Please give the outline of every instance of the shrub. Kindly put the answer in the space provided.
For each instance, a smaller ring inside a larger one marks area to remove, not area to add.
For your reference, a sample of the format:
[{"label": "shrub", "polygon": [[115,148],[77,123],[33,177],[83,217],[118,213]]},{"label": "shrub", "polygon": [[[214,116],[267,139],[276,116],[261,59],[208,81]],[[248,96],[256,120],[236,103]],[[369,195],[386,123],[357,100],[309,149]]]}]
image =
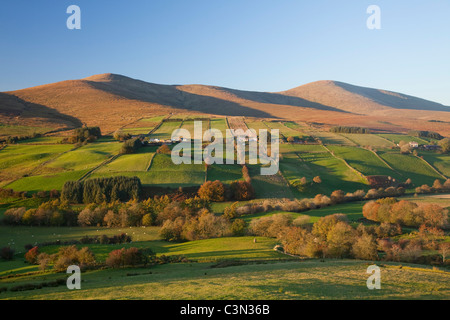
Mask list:
[{"label": "shrub", "polygon": [[29,250],[25,255],[25,257],[26,261],[33,265],[37,264],[38,260],[38,257],[40,253],[39,250],[40,249],[36,246]]},{"label": "shrub", "polygon": [[5,260],[13,260],[15,252],[15,250],[8,246],[7,246],[0,249],[0,258],[4,259]]},{"label": "shrub", "polygon": [[198,192],[198,194],[200,198],[208,201],[217,202],[221,202],[225,200],[225,189],[223,183],[217,180],[213,182],[209,181],[205,182],[200,188]]},{"label": "shrub", "polygon": [[234,220],[230,228],[230,230],[234,236],[243,236],[246,234],[247,224],[244,220],[240,219],[235,219],[237,220]]}]

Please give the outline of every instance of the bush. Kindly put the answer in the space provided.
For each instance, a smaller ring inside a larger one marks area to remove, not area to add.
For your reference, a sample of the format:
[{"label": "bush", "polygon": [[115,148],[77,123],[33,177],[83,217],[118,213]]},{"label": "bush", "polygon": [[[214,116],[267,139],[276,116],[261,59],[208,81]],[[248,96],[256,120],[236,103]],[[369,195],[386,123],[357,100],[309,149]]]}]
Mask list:
[{"label": "bush", "polygon": [[253,188],[251,184],[245,181],[235,181],[230,185],[234,199],[238,201],[245,201],[253,199],[255,197],[255,193]]},{"label": "bush", "polygon": [[209,181],[205,182],[200,188],[198,192],[198,194],[200,198],[208,201],[217,202],[221,202],[225,200],[225,188],[222,182],[221,182],[217,180],[213,182]]},{"label": "bush", "polygon": [[118,268],[128,266],[136,267],[135,266],[143,264],[145,266],[149,260],[149,256],[153,256],[155,254],[150,250],[144,250],[133,247],[126,249],[124,248],[116,250],[111,251],[106,261],[106,265],[111,268]]},{"label": "bush", "polygon": [[11,260],[13,260],[15,252],[15,250],[8,246],[7,246],[0,249],[0,258],[1,258],[8,261]]},{"label": "bush", "polygon": [[40,253],[38,247],[35,247],[31,249],[25,254],[25,258],[27,262],[33,265],[37,264],[38,260],[38,257]]}]

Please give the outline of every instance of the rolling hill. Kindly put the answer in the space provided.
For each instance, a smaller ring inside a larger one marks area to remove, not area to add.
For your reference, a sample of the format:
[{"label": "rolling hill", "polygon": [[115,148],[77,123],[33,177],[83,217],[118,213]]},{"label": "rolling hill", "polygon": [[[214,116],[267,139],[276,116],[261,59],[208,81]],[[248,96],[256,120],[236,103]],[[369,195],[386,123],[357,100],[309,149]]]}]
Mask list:
[{"label": "rolling hill", "polygon": [[114,74],[101,74],[78,80],[64,81],[10,92],[0,93],[0,122],[24,124],[39,123],[59,128],[72,128],[83,124],[100,126],[104,132],[110,132],[122,126],[144,117],[173,113],[197,113],[227,116],[237,116],[297,120],[325,125],[358,125],[386,131],[405,131],[412,129],[439,131],[443,134],[450,134],[450,128],[446,122],[430,122],[430,120],[450,121],[450,108],[437,103],[388,91],[359,87],[335,81],[319,81],[282,92],[261,92],[245,91],[205,85],[163,85],[146,82]]}]

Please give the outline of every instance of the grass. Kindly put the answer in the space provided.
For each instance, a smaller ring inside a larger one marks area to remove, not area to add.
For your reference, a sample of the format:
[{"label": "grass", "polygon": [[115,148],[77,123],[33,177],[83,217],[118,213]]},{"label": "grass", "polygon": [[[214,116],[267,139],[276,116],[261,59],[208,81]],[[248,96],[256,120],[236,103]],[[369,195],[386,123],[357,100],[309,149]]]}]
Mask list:
[{"label": "grass", "polygon": [[323,143],[327,145],[330,144],[334,145],[333,144],[349,146],[355,146],[356,144],[342,135],[336,133],[321,131],[315,130],[317,131],[308,131],[307,133],[311,136],[319,138]]},{"label": "grass", "polygon": [[226,119],[218,118],[214,118],[210,120],[211,124],[211,128],[214,129],[220,130],[225,137],[226,130],[229,129],[226,122]]},{"label": "grass", "polygon": [[395,152],[378,152],[381,158],[387,162],[392,168],[401,173],[403,177],[403,181],[410,178],[416,186],[427,184],[432,185],[435,179],[443,179],[425,163],[416,157],[409,155],[405,155]]},{"label": "grass", "polygon": [[420,144],[426,144],[430,143],[426,140],[417,137],[407,136],[409,135],[395,134],[379,134],[380,137],[387,139],[391,141],[396,144],[397,144],[401,141],[405,141],[407,143],[415,141],[416,142]]},{"label": "grass", "polygon": [[70,145],[29,145],[22,144],[18,145],[9,145],[0,151],[0,180],[7,181],[12,181],[24,176],[32,175],[35,169],[46,162],[55,158],[59,155],[70,150],[74,147]]},{"label": "grass", "polygon": [[33,193],[35,192],[42,191],[61,190],[63,186],[66,181],[74,180],[78,180],[90,170],[79,170],[73,171],[64,172],[52,175],[43,175],[37,176],[25,177],[5,186],[16,191],[28,191]]},{"label": "grass", "polygon": [[10,136],[30,136],[36,133],[38,134],[42,134],[48,132],[52,130],[52,128],[44,127],[25,126],[15,125],[10,125],[0,124],[0,138],[4,138]]},{"label": "grass", "polygon": [[388,148],[394,146],[393,142],[382,137],[378,135],[370,134],[340,134],[360,146],[370,146],[378,148]]},{"label": "grass", "polygon": [[[306,178],[310,184],[305,187],[299,194],[302,196],[312,197],[320,193],[329,195],[333,190],[342,190],[346,192],[354,192],[354,191],[367,188],[367,186],[362,178],[344,164],[344,162],[334,157],[329,152],[293,152],[283,154],[283,158],[280,163],[280,168],[285,178],[289,181],[291,185],[297,185],[302,177]],[[312,183],[313,177],[320,176],[322,183],[318,184]]]},{"label": "grass", "polygon": [[97,171],[90,176],[91,178],[100,177],[106,177],[123,175],[124,176],[136,176],[141,179],[142,184],[156,186],[177,188],[181,186],[194,186],[203,184],[205,180],[205,168],[203,164],[185,164],[175,165],[172,161],[170,155],[160,154],[156,154],[153,159],[151,168],[148,172],[136,171],[106,172],[101,170]]},{"label": "grass", "polygon": [[[315,300],[332,299],[354,299],[358,300],[393,299],[448,299],[450,292],[447,284],[450,279],[450,274],[434,272],[428,268],[412,268],[405,266],[399,268],[397,263],[386,263],[381,269],[381,290],[368,290],[366,283],[368,276],[366,271],[370,263],[362,261],[336,260],[327,260],[323,262],[316,260],[277,262],[239,265],[222,268],[211,268],[211,263],[170,264],[139,270],[133,269],[96,271],[83,274],[82,290],[68,291],[66,287],[47,288],[31,291],[1,293],[0,298],[21,299],[167,299],[184,299],[249,300],[258,299],[291,300],[311,299]],[[133,277],[126,277],[130,272],[139,274]]]},{"label": "grass", "polygon": [[157,139],[164,140],[171,139],[172,134],[174,130],[179,128],[181,124],[181,121],[175,121],[173,122],[164,122],[154,133],[150,135],[150,139]]},{"label": "grass", "polygon": [[48,167],[53,168],[59,168],[68,171],[77,171],[90,169],[95,167],[112,156],[118,153],[121,147],[121,143],[117,142],[102,142],[96,143],[88,144],[80,148],[62,155],[55,160],[48,164]]},{"label": "grass", "polygon": [[236,164],[232,165],[220,165],[214,164],[208,167],[208,172],[207,176],[209,181],[214,181],[219,180],[226,184],[230,184],[234,181],[243,179],[242,174],[242,166]]},{"label": "grass", "polygon": [[440,154],[432,152],[421,151],[419,155],[423,157],[426,161],[447,177],[450,177],[450,154]]},{"label": "grass", "polygon": [[399,180],[400,181],[405,179],[397,173],[384,164],[377,156],[370,151],[361,148],[357,148],[338,146],[329,146],[329,149],[337,156],[344,159],[351,166],[363,174],[367,176],[374,175],[383,175],[390,176]]},{"label": "grass", "polygon": [[117,172],[140,171],[146,171],[148,166],[151,159],[154,155],[156,151],[156,147],[147,147],[139,149],[138,153],[134,154],[130,154],[122,155],[114,161],[103,166],[97,171],[100,173],[108,173],[112,172],[117,173]]},{"label": "grass", "polygon": [[287,138],[292,136],[293,137],[300,137],[300,138],[304,136],[305,135],[301,132],[292,128],[292,124],[291,127],[286,126],[284,122],[275,122],[265,121],[264,123],[269,127],[272,129],[278,129],[281,135],[285,136]]}]

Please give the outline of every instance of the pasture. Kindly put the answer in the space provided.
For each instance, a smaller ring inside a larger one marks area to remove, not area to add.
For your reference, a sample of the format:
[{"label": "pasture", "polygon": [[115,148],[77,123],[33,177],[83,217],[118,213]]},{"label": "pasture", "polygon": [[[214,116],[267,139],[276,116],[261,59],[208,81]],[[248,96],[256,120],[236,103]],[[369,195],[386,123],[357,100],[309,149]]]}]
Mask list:
[{"label": "pasture", "polygon": [[409,178],[410,178],[415,185],[418,186],[425,184],[433,185],[434,180],[439,179],[443,179],[435,171],[431,169],[428,165],[418,158],[411,155],[404,155],[399,153],[393,152],[378,152],[381,158],[387,162],[392,168],[401,174],[403,178],[402,181],[404,181]]},{"label": "pasture", "polygon": [[389,148],[395,146],[393,142],[378,135],[370,134],[340,134],[344,137],[358,145],[363,147],[368,146],[379,148]]},{"label": "pasture", "polygon": [[384,175],[393,177],[400,181],[405,181],[404,177],[399,174],[391,169],[385,164],[373,153],[365,149],[359,148],[355,148],[340,146],[331,146],[327,147],[338,157],[343,159],[351,166],[366,176],[375,175]]},{"label": "pasture", "polygon": [[172,134],[174,130],[178,129],[181,125],[183,121],[167,121],[169,122],[164,122],[155,132],[150,135],[150,139],[157,139],[164,140],[171,139]]}]

